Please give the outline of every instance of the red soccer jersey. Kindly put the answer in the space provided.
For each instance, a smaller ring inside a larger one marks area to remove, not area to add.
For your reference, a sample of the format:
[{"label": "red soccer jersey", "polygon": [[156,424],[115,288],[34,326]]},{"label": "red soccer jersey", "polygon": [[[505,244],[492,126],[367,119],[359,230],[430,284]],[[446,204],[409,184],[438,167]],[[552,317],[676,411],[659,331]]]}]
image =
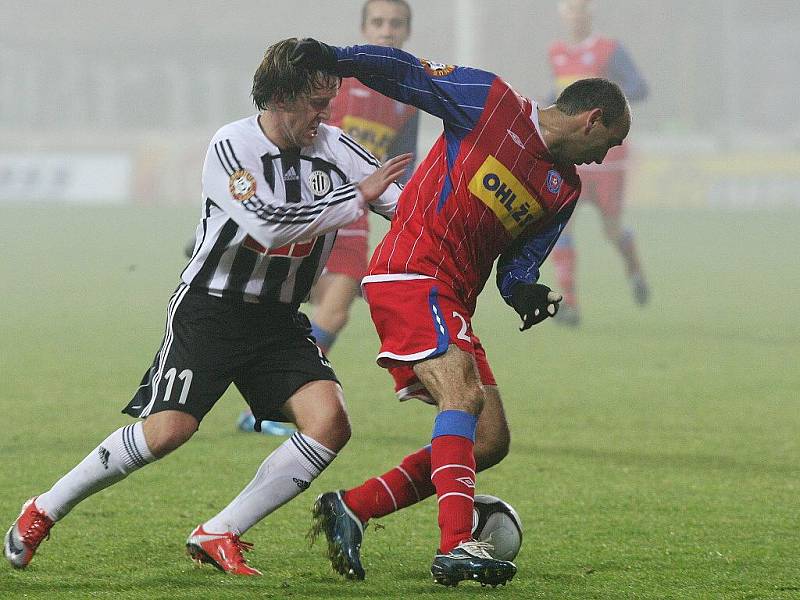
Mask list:
[{"label": "red soccer jersey", "polygon": [[598,36],[591,36],[579,44],[570,45],[563,41],[557,41],[552,44],[549,51],[549,58],[555,80],[557,93],[559,93],[570,84],[580,79],[596,77],[609,78],[609,63],[618,43],[614,40]]},{"label": "red soccer jersey", "polygon": [[491,272],[494,261],[513,246],[523,253],[528,242],[540,256],[533,268],[545,257],[578,197],[580,184],[574,166],[556,166],[539,133],[537,105],[516,93],[507,83],[493,73],[460,67],[453,67],[419,60],[399,50],[355,47],[340,50],[340,69],[344,59],[357,63],[359,69],[372,71],[378,75],[365,81],[386,94],[410,102],[444,119],[445,131],[416,170],[403,192],[391,228],[374,252],[365,282],[401,278],[405,274],[420,274],[438,279],[456,291],[470,311]]}]

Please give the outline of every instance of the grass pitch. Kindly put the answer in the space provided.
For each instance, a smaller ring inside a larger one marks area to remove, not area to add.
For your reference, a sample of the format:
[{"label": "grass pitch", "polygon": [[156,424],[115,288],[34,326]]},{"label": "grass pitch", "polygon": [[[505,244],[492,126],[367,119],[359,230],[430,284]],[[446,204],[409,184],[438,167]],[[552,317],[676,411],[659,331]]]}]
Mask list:
[{"label": "grass pitch", "polygon": [[[399,598],[786,599],[800,598],[798,499],[800,495],[800,271],[796,257],[799,213],[751,214],[663,211],[630,212],[653,289],[652,303],[642,310],[633,305],[618,258],[603,238],[591,208],[576,215],[583,325],[573,331],[548,322],[521,335],[515,314],[503,304],[490,282],[480,302],[474,325],[485,345],[505,400],[513,435],[511,456],[478,479],[478,492],[497,494],[517,507],[526,530],[517,577],[506,587],[493,590],[463,583],[455,590],[434,586],[427,571],[438,540],[435,503],[429,501],[371,524],[364,542],[365,583],[344,582],[330,570],[320,544],[309,550],[305,537],[313,498],[321,491],[350,486],[385,470],[428,440],[434,412],[426,406],[395,403],[388,376],[372,362],[378,343],[362,302],[331,355],[345,389],[354,428],[354,439],[310,490],[244,535],[257,546],[248,561],[266,574],[261,578],[234,578],[209,568],[196,569],[184,554],[184,540],[193,527],[230,501],[280,439],[236,433],[233,421],[244,403],[232,392],[223,398],[191,441],[172,455],[80,504],[54,531],[25,572],[0,563],[0,598]],[[183,265],[181,247],[194,228],[194,208],[94,208],[67,206],[2,206],[0,212],[2,302],[0,348],[3,387],[0,402],[0,523],[4,532],[26,498],[45,489],[128,418],[120,414],[160,343],[166,304]]]}]

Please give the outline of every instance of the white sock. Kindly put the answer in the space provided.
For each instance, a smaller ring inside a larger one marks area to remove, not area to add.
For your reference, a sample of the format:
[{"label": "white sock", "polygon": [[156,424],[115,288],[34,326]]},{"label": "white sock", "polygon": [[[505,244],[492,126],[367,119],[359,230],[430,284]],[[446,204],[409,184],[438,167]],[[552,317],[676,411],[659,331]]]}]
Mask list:
[{"label": "white sock", "polygon": [[55,521],[66,515],[74,506],[87,497],[123,479],[132,472],[155,460],[146,443],[141,420],[134,424],[119,429],[110,435],[81,462],[55,483],[51,489],[37,497],[36,506]]},{"label": "white sock", "polygon": [[203,525],[204,530],[211,533],[232,532],[242,534],[260,520],[308,488],[310,484],[328,465],[336,457],[336,453],[304,434],[296,432],[264,460],[253,479],[229,505]]}]

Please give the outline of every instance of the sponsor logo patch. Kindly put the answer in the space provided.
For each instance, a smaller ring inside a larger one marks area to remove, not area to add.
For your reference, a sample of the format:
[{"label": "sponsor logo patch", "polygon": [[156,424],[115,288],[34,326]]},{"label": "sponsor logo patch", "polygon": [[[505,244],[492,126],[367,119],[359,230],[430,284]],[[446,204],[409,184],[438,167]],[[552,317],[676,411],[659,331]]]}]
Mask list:
[{"label": "sponsor logo patch", "polygon": [[234,199],[241,202],[248,200],[254,196],[256,192],[256,180],[248,171],[241,169],[230,175],[229,182],[229,191]]},{"label": "sponsor logo patch", "polygon": [[448,75],[456,69],[455,65],[448,65],[428,60],[429,59],[419,59],[426,73],[432,77],[443,77]]},{"label": "sponsor logo patch", "polygon": [[502,224],[512,237],[516,237],[528,226],[541,218],[544,212],[541,205],[517,178],[493,156],[489,155],[481,166],[476,172],[468,184],[468,189],[480,200],[493,211]]}]

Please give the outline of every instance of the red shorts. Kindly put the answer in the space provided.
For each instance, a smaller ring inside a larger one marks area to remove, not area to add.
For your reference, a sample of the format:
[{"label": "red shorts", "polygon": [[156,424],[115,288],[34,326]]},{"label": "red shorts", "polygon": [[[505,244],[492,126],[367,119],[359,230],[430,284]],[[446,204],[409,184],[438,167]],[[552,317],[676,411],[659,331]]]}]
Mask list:
[{"label": "red shorts", "polygon": [[378,364],[388,369],[394,379],[396,392],[400,400],[418,398],[428,402],[433,402],[430,395],[414,374],[412,366],[416,362],[444,354],[451,343],[474,357],[482,385],[496,385],[485,351],[479,339],[472,330],[470,313],[452,289],[438,280],[411,275],[404,279],[383,280],[386,276],[370,276],[364,281],[363,289],[381,344],[377,360]]},{"label": "red shorts", "polygon": [[339,230],[338,234],[325,268],[328,273],[342,274],[360,282],[366,273],[368,264],[368,218],[366,214],[364,216],[346,227]]}]

